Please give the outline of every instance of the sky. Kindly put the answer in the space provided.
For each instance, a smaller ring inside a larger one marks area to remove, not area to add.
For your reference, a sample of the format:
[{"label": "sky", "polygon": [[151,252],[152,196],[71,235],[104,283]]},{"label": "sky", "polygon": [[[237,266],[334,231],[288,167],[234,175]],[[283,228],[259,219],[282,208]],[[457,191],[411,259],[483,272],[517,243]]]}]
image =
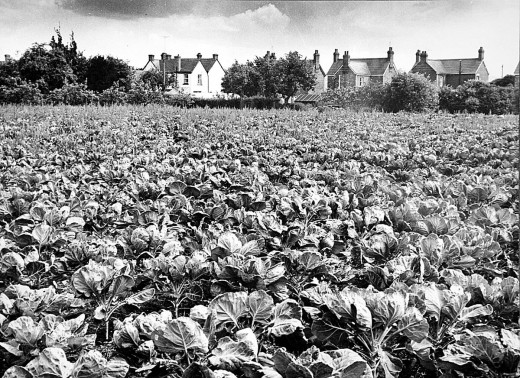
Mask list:
[{"label": "sky", "polygon": [[66,43],[72,31],[79,48],[85,56],[110,55],[124,60],[136,68],[142,68],[146,63],[149,53],[159,57],[162,52],[183,57],[195,57],[199,52],[206,58],[218,53],[221,64],[227,69],[235,60],[242,63],[264,55],[269,50],[281,56],[291,51],[297,51],[305,57],[311,58],[315,50],[319,51],[322,68],[327,71],[332,63],[334,49],[338,49],[341,57],[347,49],[352,58],[385,57],[389,46],[393,47],[395,64],[399,70],[410,71],[415,61],[415,53],[418,49],[427,51],[429,59],[451,58],[456,59],[477,57],[480,45],[485,49],[485,62],[492,80],[506,74],[512,74],[519,60],[520,40],[520,0],[350,1],[238,1],[214,0],[0,0],[0,61],[6,53],[18,59],[34,42],[47,43],[58,26]]}]

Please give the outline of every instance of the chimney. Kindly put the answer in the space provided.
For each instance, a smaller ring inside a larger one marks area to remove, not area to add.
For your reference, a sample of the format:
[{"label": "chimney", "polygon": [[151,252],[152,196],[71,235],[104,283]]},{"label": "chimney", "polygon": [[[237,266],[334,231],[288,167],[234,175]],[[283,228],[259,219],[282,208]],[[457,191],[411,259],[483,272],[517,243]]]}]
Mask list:
[{"label": "chimney", "polygon": [[482,60],[480,61],[484,60],[484,51],[483,47],[480,47],[478,51],[478,60]]},{"label": "chimney", "polygon": [[428,55],[426,51],[422,51],[420,55],[420,61],[423,62],[427,62],[427,59]]},{"label": "chimney", "polygon": [[169,54],[167,54],[166,57],[167,60],[171,60],[171,55]]},{"label": "chimney", "polygon": [[267,61],[267,63],[269,63],[271,55],[270,51],[268,50],[266,53],[265,57],[264,57]]},{"label": "chimney", "polygon": [[338,49],[335,49],[333,56],[333,61],[334,63],[338,61],[339,59],[339,54]]},{"label": "chimney", "polygon": [[350,62],[350,56],[348,51],[345,51],[343,57],[343,63],[344,67],[348,66]]},{"label": "chimney", "polygon": [[389,50],[387,52],[387,57],[390,62],[393,63],[393,60],[394,52],[392,48],[393,47],[389,47]]},{"label": "chimney", "polygon": [[318,52],[318,50],[315,50],[313,62],[314,62],[314,65],[315,69],[319,69],[320,64],[319,61],[320,56]]},{"label": "chimney", "polygon": [[5,54],[5,62],[7,62],[11,60],[11,56],[9,54]]},{"label": "chimney", "polygon": [[[154,55],[153,54],[149,54],[148,57],[148,59],[150,62],[154,60]],[[7,59],[7,56],[6,57]]]},{"label": "chimney", "polygon": [[214,61],[218,61],[218,54],[213,54],[213,59]]},{"label": "chimney", "polygon": [[202,57],[202,54],[200,53],[197,54],[197,58],[199,61]]},{"label": "chimney", "polygon": [[182,56],[179,55],[175,56],[176,64],[176,70],[178,73],[181,69],[181,57]]},{"label": "chimney", "polygon": [[271,59],[276,60],[276,57],[274,52],[272,52],[271,55]]},{"label": "chimney", "polygon": [[163,52],[161,55],[161,60],[166,60],[167,56],[167,54]]},{"label": "chimney", "polygon": [[416,63],[419,63],[420,59],[421,51],[419,50],[418,49],[415,55],[416,55]]}]

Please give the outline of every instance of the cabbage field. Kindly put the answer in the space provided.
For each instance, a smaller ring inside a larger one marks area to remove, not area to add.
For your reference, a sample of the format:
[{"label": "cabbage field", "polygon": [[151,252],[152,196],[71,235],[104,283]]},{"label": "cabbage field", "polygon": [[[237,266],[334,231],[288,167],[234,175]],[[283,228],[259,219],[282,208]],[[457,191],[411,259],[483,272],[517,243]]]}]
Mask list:
[{"label": "cabbage field", "polygon": [[1,107],[0,117],[0,377],[44,378],[95,377],[234,378],[519,377],[520,373],[518,182],[518,117],[473,115],[353,113],[335,110],[297,112],[286,110],[271,111],[188,109],[149,107]]}]

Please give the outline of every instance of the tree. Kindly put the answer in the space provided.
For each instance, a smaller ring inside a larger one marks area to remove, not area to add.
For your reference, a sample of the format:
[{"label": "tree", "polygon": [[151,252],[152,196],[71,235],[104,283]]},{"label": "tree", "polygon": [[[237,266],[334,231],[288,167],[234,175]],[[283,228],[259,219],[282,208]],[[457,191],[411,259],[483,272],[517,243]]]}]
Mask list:
[{"label": "tree", "polygon": [[88,89],[100,92],[111,87],[115,83],[128,89],[130,85],[131,71],[130,67],[124,61],[110,56],[106,57],[99,55],[89,58],[86,76]]},{"label": "tree", "polygon": [[59,49],[55,49],[49,48],[49,45],[43,44],[35,44],[25,52],[19,61],[19,70],[21,78],[29,82],[35,83],[37,82],[41,83],[42,91],[47,92],[59,88],[68,83],[76,82],[76,77],[66,59],[63,51]]},{"label": "tree", "polygon": [[49,43],[36,43],[26,51],[20,59],[18,65],[20,76],[23,80],[34,83],[38,83],[44,92],[48,92],[62,87],[62,85],[79,82],[84,82],[86,71],[86,64],[87,60],[77,48],[77,44],[74,38],[74,33],[71,33],[71,39],[68,44],[64,44],[61,34],[60,29],[55,29],[56,37],[53,35]]},{"label": "tree", "polygon": [[163,86],[164,88],[163,81],[163,76],[158,70],[154,69],[153,70],[145,71],[138,80],[147,85],[154,90],[158,90],[159,86]]},{"label": "tree", "polygon": [[393,112],[405,111],[414,112],[419,112],[437,109],[439,101],[438,91],[434,84],[432,83],[423,75],[415,73],[400,73],[393,77],[391,82],[388,86],[387,91],[387,110]]},{"label": "tree", "polygon": [[507,75],[503,77],[493,80],[490,84],[497,86],[504,87],[511,86],[509,85],[514,86],[514,75]]},{"label": "tree", "polygon": [[225,93],[231,93],[239,95],[241,98],[253,96],[259,94],[258,84],[260,79],[260,76],[254,64],[248,61],[246,64],[239,64],[236,60],[231,67],[226,71],[222,81],[222,88]]},{"label": "tree", "polygon": [[278,66],[279,62],[276,58],[274,53],[263,57],[255,57],[254,66],[258,76],[258,80],[256,86],[259,95],[270,98],[276,97],[280,89],[281,78],[280,76],[282,72]]},{"label": "tree", "polygon": [[297,92],[301,90],[306,91],[313,89],[316,83],[316,76],[314,73],[312,66],[308,61],[304,60],[298,52],[294,51],[295,52],[289,52],[285,57],[278,60],[275,65],[276,74],[280,79],[278,89],[278,93],[282,95],[286,103],[288,102],[289,98],[295,96]]},{"label": "tree", "polygon": [[18,63],[15,59],[11,59],[0,65],[0,86],[12,86],[16,84],[16,83],[20,81],[20,77],[18,67]]}]

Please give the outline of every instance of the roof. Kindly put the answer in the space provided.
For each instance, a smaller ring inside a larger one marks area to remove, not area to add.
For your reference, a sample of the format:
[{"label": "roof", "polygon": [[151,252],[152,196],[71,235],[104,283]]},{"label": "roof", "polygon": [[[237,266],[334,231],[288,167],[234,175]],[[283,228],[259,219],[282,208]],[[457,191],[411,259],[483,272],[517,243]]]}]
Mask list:
[{"label": "roof", "polygon": [[[364,58],[350,59],[350,66],[354,73],[361,75],[378,76],[383,76],[385,72],[390,64],[389,58]],[[338,59],[338,61],[334,62],[327,73],[327,75],[335,75],[343,66],[343,59]]]},{"label": "roof", "polygon": [[520,73],[519,71],[520,63],[519,64],[518,63],[514,72],[515,75],[519,75]]},{"label": "roof", "polygon": [[[154,68],[162,72],[165,66],[166,72],[187,73],[192,73],[196,66],[200,59],[194,58],[181,58],[181,69],[177,71],[177,64],[176,59],[169,59],[164,61],[156,59],[152,61],[148,61],[143,70],[145,70],[149,64]],[[200,61],[207,73],[212,68],[217,61],[212,58],[202,58]]]},{"label": "roof", "polygon": [[468,59],[443,59],[437,60],[431,59],[427,59],[427,64],[439,74],[459,74],[459,66],[461,65],[462,70],[461,74],[475,74],[479,68],[483,61],[476,58],[472,58]]},{"label": "roof", "polygon": [[316,102],[320,101],[322,97],[321,94],[301,94],[297,96],[294,101],[297,102]]},{"label": "roof", "polygon": [[[315,70],[315,68],[314,61],[312,60],[305,59],[304,61],[307,65],[312,67],[313,70]],[[320,64],[319,67],[319,71],[321,71],[321,72],[325,77],[325,73],[322,67],[321,66]]]}]

